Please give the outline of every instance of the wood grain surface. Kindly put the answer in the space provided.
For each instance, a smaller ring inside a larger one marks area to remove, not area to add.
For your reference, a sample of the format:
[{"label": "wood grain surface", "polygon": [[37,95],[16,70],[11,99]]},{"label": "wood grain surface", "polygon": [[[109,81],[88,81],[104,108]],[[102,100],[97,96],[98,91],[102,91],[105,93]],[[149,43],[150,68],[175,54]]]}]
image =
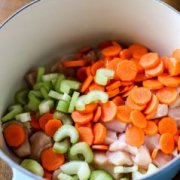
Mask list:
[{"label": "wood grain surface", "polygon": [[[32,1],[30,0],[0,0],[0,24],[4,21],[13,13],[18,9],[23,6]],[[12,178],[12,172],[9,166],[7,166],[0,158],[0,180],[11,180]],[[180,10],[180,0],[164,0],[167,2],[179,10]],[[180,179],[180,175],[178,175],[177,178],[177,180]]]}]

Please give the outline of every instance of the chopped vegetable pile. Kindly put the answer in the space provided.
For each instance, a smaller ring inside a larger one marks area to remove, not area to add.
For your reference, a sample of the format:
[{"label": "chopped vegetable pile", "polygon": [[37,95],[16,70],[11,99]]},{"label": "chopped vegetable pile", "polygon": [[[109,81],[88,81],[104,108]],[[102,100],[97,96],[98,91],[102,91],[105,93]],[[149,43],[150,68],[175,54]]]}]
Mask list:
[{"label": "chopped vegetable pile", "polygon": [[90,48],[84,48],[71,57],[70,59],[62,58],[52,65],[35,69],[26,74],[25,78],[27,86],[16,92],[14,105],[10,106],[5,114],[1,119],[5,141],[10,148],[21,160],[21,166],[35,174],[50,180],[87,180],[140,179],[147,175],[152,174],[169,162],[179,154],[180,148],[180,53],[180,49],[175,50],[170,57],[162,56],[155,52],[152,52],[144,46],[137,44],[133,44],[128,47],[123,47],[118,43],[114,41],[108,41],[100,44],[98,48],[94,49]]}]

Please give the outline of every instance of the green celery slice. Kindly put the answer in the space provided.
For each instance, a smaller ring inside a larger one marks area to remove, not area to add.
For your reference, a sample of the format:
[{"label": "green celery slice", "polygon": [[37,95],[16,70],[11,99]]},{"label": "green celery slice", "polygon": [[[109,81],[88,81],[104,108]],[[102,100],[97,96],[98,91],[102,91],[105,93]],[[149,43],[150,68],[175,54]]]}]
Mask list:
[{"label": "green celery slice", "polygon": [[68,112],[71,113],[74,111],[76,103],[80,95],[80,93],[75,91],[72,96],[69,107]]},{"label": "green celery slice", "polygon": [[45,73],[45,68],[43,67],[39,67],[37,71],[37,75],[36,82],[37,83],[42,81],[42,77]]},{"label": "green celery slice", "polygon": [[57,105],[56,110],[60,111],[61,112],[68,113],[69,103],[68,101],[59,100],[58,104]]},{"label": "green celery slice", "polygon": [[73,91],[74,90],[79,90],[81,83],[77,81],[71,80],[62,80],[61,83],[60,90],[61,92],[69,94],[72,88]]}]

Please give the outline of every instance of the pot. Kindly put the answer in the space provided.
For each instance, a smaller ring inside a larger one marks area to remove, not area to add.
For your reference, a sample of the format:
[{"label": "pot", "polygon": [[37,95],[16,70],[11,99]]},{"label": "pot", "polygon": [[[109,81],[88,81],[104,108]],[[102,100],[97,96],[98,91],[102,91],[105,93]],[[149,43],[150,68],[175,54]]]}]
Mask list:
[{"label": "pot", "polygon": [[[79,0],[36,0],[27,5],[14,14],[0,26],[0,60],[1,64],[0,69],[0,81],[1,85],[0,92],[1,96],[0,101],[0,115],[1,117],[6,108],[13,98],[14,93],[21,85],[23,75],[32,67],[36,65],[49,63],[50,56],[58,51],[62,55],[86,45],[95,44],[104,40],[118,40],[121,44],[138,43],[143,44],[152,50],[164,55],[170,55],[173,49],[180,47],[180,14],[175,10],[166,4],[160,1],[152,0],[147,1],[141,0],[93,0],[89,1]],[[24,179],[28,180],[37,179],[42,179],[21,168],[17,163],[18,161],[8,149],[5,144],[2,133],[0,136],[0,157],[12,167],[14,172],[14,180]],[[180,157],[178,156],[170,163],[151,176],[145,177],[145,179],[171,179],[180,169]]]}]

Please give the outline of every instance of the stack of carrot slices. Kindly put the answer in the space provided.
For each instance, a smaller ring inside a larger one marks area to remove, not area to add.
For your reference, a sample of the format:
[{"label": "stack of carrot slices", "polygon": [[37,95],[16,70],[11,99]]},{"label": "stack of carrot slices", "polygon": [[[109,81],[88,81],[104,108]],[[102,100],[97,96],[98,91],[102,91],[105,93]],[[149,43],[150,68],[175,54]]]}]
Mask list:
[{"label": "stack of carrot slices", "polygon": [[[172,153],[175,147],[175,135],[177,140],[178,148],[180,151],[180,140],[177,129],[175,120],[169,117],[167,117],[160,119],[154,119],[156,114],[159,103],[169,105],[173,104],[178,99],[178,93],[176,89],[180,84],[180,49],[178,49],[173,52],[171,57],[161,57],[157,52],[151,52],[145,47],[139,44],[133,44],[128,47],[124,48],[121,45],[114,41],[100,43],[101,58],[93,63],[85,63],[73,60],[68,63],[67,61],[64,67],[77,67],[77,79],[82,82],[81,93],[85,94],[92,90],[97,90],[106,92],[109,96],[109,100],[106,104],[99,103],[87,105],[85,111],[75,111],[71,114],[76,126],[79,130],[82,141],[86,141],[95,149],[105,150],[109,148],[102,143],[106,136],[106,127],[102,124],[105,122],[109,122],[117,118],[120,122],[129,124],[126,130],[126,142],[130,145],[138,147],[144,143],[144,136],[153,136],[158,133],[161,135],[159,144],[162,151],[168,154]],[[101,68],[111,69],[115,72],[114,77],[104,86],[97,84],[94,79],[95,79],[96,71]],[[152,153],[153,159],[157,155],[158,149],[154,149]],[[81,51],[79,58],[83,57],[83,53]],[[167,130],[169,126],[171,126],[170,130]]]}]

